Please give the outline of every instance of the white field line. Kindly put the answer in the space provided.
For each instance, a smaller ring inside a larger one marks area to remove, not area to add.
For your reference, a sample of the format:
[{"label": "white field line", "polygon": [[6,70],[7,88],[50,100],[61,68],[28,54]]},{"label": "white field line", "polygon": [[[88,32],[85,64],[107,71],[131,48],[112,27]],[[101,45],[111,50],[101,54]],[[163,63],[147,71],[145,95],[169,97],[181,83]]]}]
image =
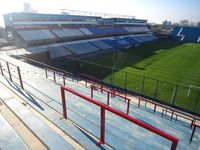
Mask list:
[{"label": "white field line", "polygon": [[163,83],[159,89],[159,90],[163,90],[161,89],[166,85],[166,81],[165,83]]},{"label": "white field line", "polygon": [[190,96],[191,88],[194,88],[192,89],[197,88],[195,89],[200,90],[200,87],[199,86],[191,85],[190,85],[188,91],[187,96],[188,98]]}]

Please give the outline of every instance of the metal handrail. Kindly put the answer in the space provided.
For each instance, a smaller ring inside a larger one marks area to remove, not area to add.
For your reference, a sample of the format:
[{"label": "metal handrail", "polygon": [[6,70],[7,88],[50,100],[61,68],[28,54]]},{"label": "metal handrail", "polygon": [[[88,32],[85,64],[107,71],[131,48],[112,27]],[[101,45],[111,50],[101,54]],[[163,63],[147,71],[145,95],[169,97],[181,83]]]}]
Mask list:
[{"label": "metal handrail", "polygon": [[118,94],[111,90],[107,90],[102,88],[103,87],[94,86],[96,85],[91,85],[91,98],[93,98],[93,89],[101,89],[99,90],[107,92],[107,105],[111,104],[110,103],[110,94],[111,96],[114,95],[120,97],[128,101],[127,106],[127,114],[129,114],[130,103],[131,99],[126,97],[127,96],[123,96]]},{"label": "metal handrail", "polygon": [[148,124],[130,116],[117,110],[112,108],[112,107],[106,105],[93,99],[75,91],[70,88],[63,86],[61,86],[61,91],[63,110],[63,116],[66,120],[67,118],[67,113],[66,104],[65,91],[69,92],[91,103],[95,105],[100,107],[101,109],[101,132],[99,144],[104,144],[105,142],[105,112],[106,114],[105,110],[106,110],[129,121],[138,125],[154,133],[171,141],[172,142],[171,149],[172,150],[176,150],[177,144],[178,146],[179,139],[176,138]]}]

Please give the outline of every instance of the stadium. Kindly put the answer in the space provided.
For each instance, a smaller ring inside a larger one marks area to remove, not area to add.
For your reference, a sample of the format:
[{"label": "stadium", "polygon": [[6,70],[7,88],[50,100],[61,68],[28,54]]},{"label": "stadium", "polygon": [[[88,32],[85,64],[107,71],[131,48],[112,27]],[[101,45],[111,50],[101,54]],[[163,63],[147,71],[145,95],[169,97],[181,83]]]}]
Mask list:
[{"label": "stadium", "polygon": [[170,34],[164,37],[152,31],[147,20],[123,15],[103,17],[97,14],[57,14],[25,13],[5,13],[3,17],[8,38],[13,44],[10,46],[2,47],[0,53],[0,125],[0,150],[29,149],[54,149],[58,150],[85,149],[154,150],[162,150],[167,149],[176,150],[200,150],[200,144],[200,48],[200,27],[193,27],[175,26]]}]

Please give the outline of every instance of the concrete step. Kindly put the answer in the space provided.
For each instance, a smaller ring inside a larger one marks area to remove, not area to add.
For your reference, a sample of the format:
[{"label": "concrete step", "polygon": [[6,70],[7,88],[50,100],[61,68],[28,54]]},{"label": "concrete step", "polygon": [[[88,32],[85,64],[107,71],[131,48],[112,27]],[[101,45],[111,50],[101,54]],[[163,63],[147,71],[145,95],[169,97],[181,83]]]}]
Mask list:
[{"label": "concrete step", "polygon": [[[59,121],[59,117],[62,112],[62,108],[60,94],[60,89],[59,85],[40,77],[32,78],[25,74],[27,81],[29,87],[25,89],[31,93],[31,95],[17,89],[19,93],[24,93],[30,104],[34,107],[38,107],[41,113],[46,111],[46,114],[43,115],[46,116],[62,129],[66,127]],[[105,114],[109,118],[108,120],[106,128],[111,134],[117,135],[119,141],[109,141],[109,145],[115,144],[114,147],[119,149],[115,143],[119,143],[120,146],[124,146],[124,149],[131,149],[125,146],[129,144],[135,146],[139,149],[165,149],[169,148],[170,143],[167,142],[167,148],[163,146],[166,142],[162,139],[153,136],[152,133],[148,133],[144,130],[130,124],[129,124],[122,119],[114,119],[115,116]],[[194,142],[190,145],[188,144],[188,140],[191,134],[191,130],[185,127],[180,126],[176,123],[163,118],[141,109],[137,109],[133,107],[133,110],[131,110],[132,116],[137,118],[169,133],[178,137],[180,141],[177,149],[195,149],[199,147],[199,132],[194,138]],[[93,127],[89,121],[82,119],[87,117],[91,121],[97,125],[99,124],[99,114],[97,113],[98,109],[88,105],[82,100],[67,96],[67,102],[68,106],[71,106],[70,110],[75,110],[78,114],[79,115],[71,113],[71,118],[73,121],[94,133],[97,138],[99,133],[97,127]],[[79,86],[73,83],[70,83],[66,85],[75,89]],[[88,92],[80,88],[79,92],[88,96]],[[33,95],[39,98],[42,103],[38,102]],[[77,132],[73,133],[69,133],[75,136],[74,137],[78,135]],[[68,133],[71,127],[64,130]],[[113,139],[106,135],[107,140]],[[55,111],[60,115],[56,116]],[[43,106],[43,101],[47,103]],[[87,149],[90,145],[86,145]],[[66,119],[61,121],[66,122]],[[88,138],[91,138],[87,133]],[[144,143],[147,144],[145,148]],[[153,145],[156,147],[151,147]],[[51,110],[53,109],[56,111]],[[47,105],[47,107],[44,106]],[[52,114],[53,115],[47,115]]]},{"label": "concrete step", "polygon": [[[38,138],[35,134],[31,132],[29,128],[27,128],[23,122],[8,108],[2,100],[0,100],[0,112],[1,114],[9,124],[14,131],[15,131],[18,136],[20,136],[24,143],[32,150],[39,150],[37,149],[43,150],[47,150],[47,148]],[[8,134],[9,132],[8,128],[7,130],[5,125],[4,127],[6,134],[5,135],[2,131],[2,137],[6,136],[7,132],[6,132],[8,129]],[[3,127],[3,124],[2,125]]]},{"label": "concrete step", "polygon": [[58,149],[74,149],[74,147],[72,146],[60,136],[56,133],[47,125],[35,115],[21,104],[19,101],[13,98],[14,99],[6,100],[5,102],[7,105],[26,125],[39,139],[45,143],[48,148],[57,150]]},{"label": "concrete step", "polygon": [[29,148],[26,144],[20,137],[12,127],[2,115],[0,113],[0,149],[3,150],[16,150],[18,149],[29,150]]}]

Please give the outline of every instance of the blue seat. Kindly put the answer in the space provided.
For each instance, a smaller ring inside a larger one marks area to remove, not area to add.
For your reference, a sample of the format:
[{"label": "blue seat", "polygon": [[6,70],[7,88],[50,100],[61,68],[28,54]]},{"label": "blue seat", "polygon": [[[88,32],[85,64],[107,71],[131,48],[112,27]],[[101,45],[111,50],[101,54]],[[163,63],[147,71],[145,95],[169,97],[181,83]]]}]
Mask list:
[{"label": "blue seat", "polygon": [[140,43],[135,40],[129,37],[127,37],[123,38],[131,43],[131,45],[135,46],[139,44]]},{"label": "blue seat", "polygon": [[92,41],[93,44],[100,48],[104,50],[108,49],[112,49],[113,47],[110,45],[101,40],[97,40],[99,41]]},{"label": "blue seat", "polygon": [[77,43],[65,45],[64,47],[68,49],[74,53],[78,55],[83,54],[84,54],[97,51],[100,49],[96,47],[95,46],[88,42],[84,42],[82,43]]},{"label": "blue seat", "polygon": [[[196,43],[197,42],[199,37],[200,37],[200,28],[198,27],[175,27],[171,34],[171,38],[181,41],[192,42]],[[184,38],[181,37],[185,36],[184,37]]]},{"label": "blue seat", "polygon": [[99,28],[93,27],[95,28],[89,28],[87,29],[93,33],[93,34],[98,35],[110,35],[121,34],[125,34],[130,33],[128,31],[121,27],[113,27]]},{"label": "blue seat", "polygon": [[105,42],[116,48],[124,48],[125,46],[129,46],[132,44],[130,42],[124,39],[118,39],[114,40],[116,39],[110,40],[112,39],[107,39],[103,41]]}]

